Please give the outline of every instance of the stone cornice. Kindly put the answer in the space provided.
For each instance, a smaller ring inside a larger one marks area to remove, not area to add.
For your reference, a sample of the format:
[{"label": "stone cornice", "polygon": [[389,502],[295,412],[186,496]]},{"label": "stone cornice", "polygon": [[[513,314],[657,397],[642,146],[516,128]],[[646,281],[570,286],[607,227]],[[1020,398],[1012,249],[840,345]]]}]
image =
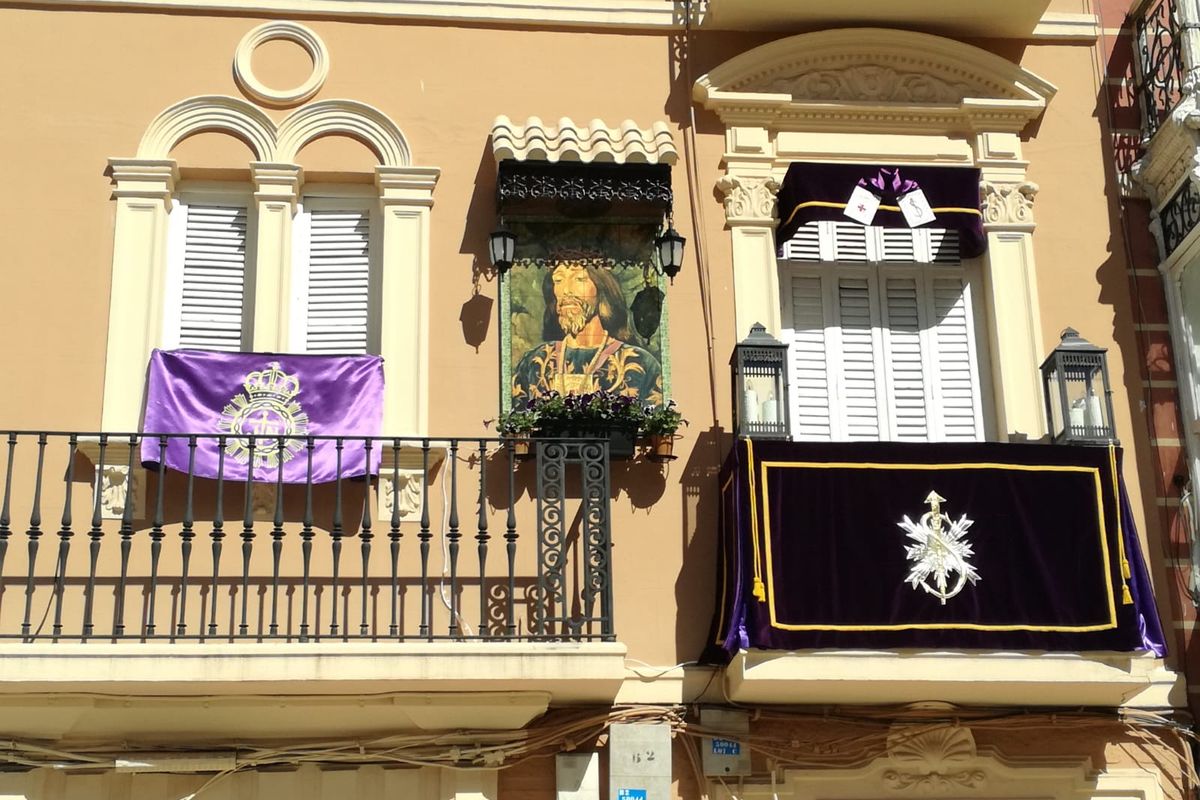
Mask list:
[{"label": "stone cornice", "polygon": [[250,14],[323,16],[341,18],[418,19],[451,22],[490,22],[504,24],[547,24],[577,27],[665,29],[681,29],[685,21],[674,0],[32,0],[0,0],[0,6],[9,5],[74,8],[82,7],[97,8],[224,12],[237,12]]},{"label": "stone cornice", "polygon": [[[522,25],[533,24],[574,27],[680,30],[686,25],[678,0],[0,0],[0,6],[133,9],[180,11],[239,12],[250,14],[344,18],[409,19],[454,22],[473,22]],[[1046,12],[1028,37],[1033,40],[1095,41],[1099,28],[1096,15]],[[713,26],[706,12],[706,3],[693,2],[692,27],[726,29],[722,26]],[[998,38],[1012,38],[1013,33],[996,30],[988,35]],[[980,36],[980,30],[964,30],[955,32],[965,36]],[[944,26],[946,19],[930,20]]]},{"label": "stone cornice", "polygon": [[1043,79],[996,55],[951,39],[925,34],[879,28],[829,30],[796,36],[763,45],[728,61],[698,79],[693,88],[694,100],[717,113],[727,125],[756,124],[775,128],[901,130],[909,132],[931,132],[957,128],[978,131],[1018,131],[1038,116],[1057,89]]}]

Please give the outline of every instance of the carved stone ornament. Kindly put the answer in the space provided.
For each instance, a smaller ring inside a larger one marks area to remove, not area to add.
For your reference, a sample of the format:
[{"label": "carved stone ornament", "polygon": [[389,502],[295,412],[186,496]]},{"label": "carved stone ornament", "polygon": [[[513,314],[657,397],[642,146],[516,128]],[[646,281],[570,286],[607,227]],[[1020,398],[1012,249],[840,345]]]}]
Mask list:
[{"label": "carved stone ornament", "polygon": [[781,184],[773,177],[747,177],[735,175],[726,175],[717,180],[716,187],[723,194],[727,222],[774,222],[776,215],[777,192]]},{"label": "carved stone ornament", "polygon": [[1002,184],[983,181],[980,186],[984,220],[988,224],[1013,224],[1030,225],[1034,224],[1033,205],[1038,189],[1037,184],[1028,181],[1015,184]]},{"label": "carved stone ornament", "polygon": [[844,101],[934,104],[957,104],[970,94],[972,88],[965,83],[947,81],[923,72],[911,72],[880,65],[859,65],[843,69],[826,69],[773,79],[765,89],[770,92],[790,94],[796,101]]},{"label": "carved stone ornament", "polygon": [[274,516],[276,505],[277,486],[273,483],[259,482],[253,482],[252,487],[251,501],[254,520],[271,520]]},{"label": "carved stone ornament", "polygon": [[978,765],[976,746],[970,729],[948,726],[930,729],[917,726],[896,726],[888,735],[888,756],[893,765],[882,773],[882,781],[886,789],[897,792],[946,794],[956,790],[981,788],[986,781],[986,774]]},{"label": "carved stone ornament", "polygon": [[421,507],[422,470],[418,469],[383,470],[379,476],[378,489],[378,516],[381,521],[388,521],[392,519],[394,504],[399,508],[399,521],[405,521],[416,519]]},{"label": "carved stone ornament", "polygon": [[[95,489],[99,494],[99,504],[102,519],[123,519],[128,499],[133,520],[144,517],[143,493],[144,470],[135,467],[133,471],[133,479],[130,481],[130,469],[126,464],[102,464],[95,467],[96,475]],[[132,497],[128,496],[132,490]]]}]

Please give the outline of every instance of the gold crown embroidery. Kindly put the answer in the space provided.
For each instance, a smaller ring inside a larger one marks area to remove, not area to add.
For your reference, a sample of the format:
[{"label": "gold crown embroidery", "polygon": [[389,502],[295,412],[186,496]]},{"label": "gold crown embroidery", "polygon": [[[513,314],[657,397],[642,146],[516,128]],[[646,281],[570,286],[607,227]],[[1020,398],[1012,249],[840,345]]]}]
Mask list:
[{"label": "gold crown embroidery", "polygon": [[[293,459],[304,446],[297,437],[307,434],[309,419],[297,398],[301,389],[298,375],[285,373],[278,362],[270,362],[265,369],[248,373],[243,381],[243,391],[234,396],[223,409],[218,429],[235,437],[227,442],[225,451],[228,457],[241,464],[249,464],[253,454],[253,467],[276,467]],[[250,436],[255,436],[252,449]]]}]

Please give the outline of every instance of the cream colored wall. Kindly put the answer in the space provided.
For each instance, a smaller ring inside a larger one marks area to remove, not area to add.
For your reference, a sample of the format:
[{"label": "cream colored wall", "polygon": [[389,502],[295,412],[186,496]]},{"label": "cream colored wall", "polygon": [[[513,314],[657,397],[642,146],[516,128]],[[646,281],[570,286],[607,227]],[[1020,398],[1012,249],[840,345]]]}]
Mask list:
[{"label": "cream colored wall", "polygon": [[1136,315],[1131,295],[1125,246],[1118,216],[1118,194],[1111,155],[1098,116],[1104,106],[1091,48],[1075,46],[1030,46],[1020,62],[1058,86],[1059,91],[1025,144],[1029,178],[1040,186],[1036,205],[1039,229],[1034,237],[1044,348],[1047,354],[1057,343],[1061,329],[1071,325],[1091,342],[1107,348],[1118,434],[1127,452],[1125,474],[1139,530],[1158,553],[1157,515],[1145,511],[1141,496],[1153,497],[1153,465],[1142,401],[1138,343],[1133,325]]},{"label": "cream colored wall", "polygon": [[[6,9],[0,10],[0,94],[6,106],[0,141],[13,191],[0,195],[0,243],[10,260],[0,276],[9,346],[0,351],[0,370],[8,377],[0,401],[0,426],[93,429],[100,419],[114,206],[104,170],[107,158],[133,156],[145,127],[162,108],[201,93],[241,96],[230,69],[234,48],[260,18]],[[478,436],[498,409],[498,335],[494,306],[479,350],[465,342],[458,317],[473,293],[473,263],[486,259],[486,235],[493,225],[494,166],[487,137],[494,116],[591,119],[671,122],[681,152],[692,78],[772,37],[709,33],[698,38],[690,77],[674,73],[671,35],[311,21],[332,57],[329,79],[316,99],[349,98],[377,106],[401,127],[417,164],[443,169],[433,196],[431,277],[430,433]],[[675,168],[676,225],[689,240],[687,265],[669,292],[673,392],[692,424],[684,430],[681,458],[668,468],[617,465],[613,476],[616,629],[633,657],[656,665],[696,658],[712,611],[715,474],[730,423],[727,362],[733,342],[746,332],[734,330],[730,241],[714,185],[722,171],[723,129],[714,117],[698,109],[699,202],[709,268],[716,420],[711,409],[709,363],[695,255],[699,249],[683,166]],[[1026,148],[1030,177],[1040,183],[1035,240],[1043,329],[1048,339],[1068,322],[1111,351],[1121,432],[1136,431],[1122,353],[1134,351],[1127,328],[1113,336],[1114,319],[1129,320],[1119,255],[1110,254],[1104,156],[1095,119],[1089,47],[1029,47],[1021,63],[1060,87]],[[246,148],[218,134],[203,134],[175,148],[183,176],[245,178]],[[359,144],[322,139],[300,153],[307,174],[368,183],[373,163]],[[268,83],[285,83],[305,62],[273,46],[254,61]],[[498,300],[496,282],[486,282],[479,293]],[[287,112],[269,110],[276,122]]]}]

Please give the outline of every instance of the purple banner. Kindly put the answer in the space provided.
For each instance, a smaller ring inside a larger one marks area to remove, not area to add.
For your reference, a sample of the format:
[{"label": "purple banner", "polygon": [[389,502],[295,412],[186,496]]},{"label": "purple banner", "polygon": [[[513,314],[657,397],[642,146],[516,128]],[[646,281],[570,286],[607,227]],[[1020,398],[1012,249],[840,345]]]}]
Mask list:
[{"label": "purple banner", "polygon": [[[382,357],[369,355],[340,356],[218,352],[198,350],[154,351],[149,366],[146,407],[143,428],[145,434],[211,434],[196,441],[193,471],[196,476],[215,479],[220,472],[226,480],[246,480],[253,460],[253,481],[277,482],[282,464],[282,482],[305,483],[309,473],[308,437],[344,437],[339,471],[337,440],[314,439],[311,460],[312,481],[318,483],[378,473],[381,451],[377,442],[369,450],[362,438],[381,435],[384,385]],[[164,449],[160,438],[145,436],[141,450],[142,462],[155,468],[161,458],[169,469],[185,472],[189,469],[190,449],[187,437],[170,437]],[[228,436],[222,449],[215,434]]]}]

